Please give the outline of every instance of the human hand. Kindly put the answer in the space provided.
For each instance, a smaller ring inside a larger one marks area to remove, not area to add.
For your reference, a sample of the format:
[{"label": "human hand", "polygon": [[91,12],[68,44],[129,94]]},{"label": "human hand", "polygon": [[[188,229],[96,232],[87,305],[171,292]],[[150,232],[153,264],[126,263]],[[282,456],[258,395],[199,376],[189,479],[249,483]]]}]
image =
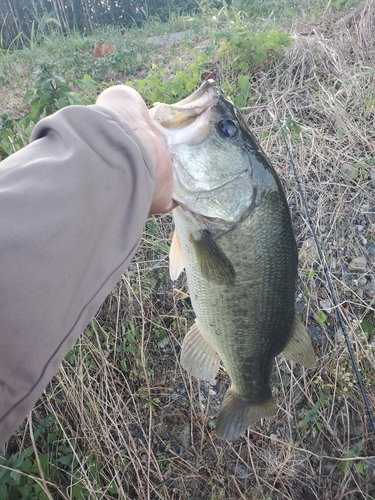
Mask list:
[{"label": "human hand", "polygon": [[99,96],[96,103],[101,106],[110,109],[115,112],[127,122],[138,136],[148,151],[153,162],[155,169],[156,183],[150,213],[160,213],[169,211],[177,206],[176,202],[172,199],[173,177],[173,169],[171,159],[165,145],[162,133],[152,126],[150,120],[149,111],[145,103],[139,93],[134,89],[128,86],[122,85],[117,85],[104,90]]}]

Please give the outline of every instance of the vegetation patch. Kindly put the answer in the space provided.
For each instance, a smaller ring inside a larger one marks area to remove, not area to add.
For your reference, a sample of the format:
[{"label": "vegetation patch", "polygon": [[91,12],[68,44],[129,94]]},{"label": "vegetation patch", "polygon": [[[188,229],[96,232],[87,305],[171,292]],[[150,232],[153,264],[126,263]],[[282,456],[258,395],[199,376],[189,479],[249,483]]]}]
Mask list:
[{"label": "vegetation patch", "polygon": [[[194,318],[184,275],[172,283],[168,270],[169,238],[173,228],[170,214],[149,218],[136,257],[71,351],[36,406],[0,456],[0,499],[148,498],[153,499],[368,499],[375,498],[375,444],[368,417],[320,262],[286,151],[282,131],[287,137],[345,321],[354,354],[371,404],[375,408],[374,300],[375,296],[375,133],[374,124],[375,2],[367,0],[341,13],[340,7],[351,7],[351,2],[307,3],[303,12],[293,4],[274,0],[277,18],[264,15],[265,3],[244,2],[240,8],[203,2],[198,16],[170,16],[168,25],[150,20],[134,30],[103,28],[81,37],[40,30],[34,44],[27,43],[18,51],[4,49],[0,54],[0,156],[4,158],[27,143],[33,126],[41,117],[72,103],[93,103],[99,91],[112,84],[125,82],[137,88],[150,106],[155,101],[173,102],[187,96],[210,72],[239,107],[278,172],[285,187],[299,247],[300,262],[296,306],[307,326],[317,353],[318,367],[314,373],[279,358],[273,376],[274,395],[280,408],[275,418],[262,420],[233,444],[217,440],[214,430],[217,414],[229,381],[223,368],[212,384],[191,379],[179,364],[180,344]],[[183,30],[187,33],[179,39],[156,46],[154,37]],[[115,51],[95,58],[94,45],[111,44]],[[301,15],[293,20],[289,10]]]}]

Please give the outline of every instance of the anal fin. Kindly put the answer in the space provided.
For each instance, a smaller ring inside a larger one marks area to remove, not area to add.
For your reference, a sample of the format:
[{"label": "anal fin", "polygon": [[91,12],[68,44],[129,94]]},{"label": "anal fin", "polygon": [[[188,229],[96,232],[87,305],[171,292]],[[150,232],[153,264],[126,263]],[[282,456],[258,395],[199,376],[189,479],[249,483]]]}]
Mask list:
[{"label": "anal fin", "polygon": [[298,314],[295,313],[291,336],[286,346],[279,356],[296,362],[310,369],[314,369],[316,366],[316,358],[314,349],[312,345],[310,337]]},{"label": "anal fin", "polygon": [[170,260],[170,276],[172,280],[176,280],[184,269],[185,265],[180,240],[178,235],[176,229],[175,229],[170,250],[169,258]]},{"label": "anal fin", "polygon": [[183,342],[181,354],[181,365],[186,371],[197,378],[204,380],[212,380],[218,373],[220,366],[220,358],[214,349],[210,346],[202,333],[198,320],[196,320],[186,335]]}]

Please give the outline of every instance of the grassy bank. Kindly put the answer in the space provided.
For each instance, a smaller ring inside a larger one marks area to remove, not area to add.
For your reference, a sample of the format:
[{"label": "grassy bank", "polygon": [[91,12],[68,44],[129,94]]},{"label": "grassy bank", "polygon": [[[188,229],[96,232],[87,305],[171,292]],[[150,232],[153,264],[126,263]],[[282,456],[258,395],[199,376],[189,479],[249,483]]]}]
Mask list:
[{"label": "grassy bank", "polygon": [[[25,422],[10,441],[4,455],[0,455],[0,499],[88,498],[155,499],[375,499],[375,445],[365,408],[332,303],[332,299],[315,249],[282,137],[281,126],[287,137],[342,311],[371,405],[375,406],[375,356],[374,351],[375,245],[375,69],[375,2],[368,0],[346,12],[335,12],[333,2],[292,21],[285,16],[252,19],[232,9],[207,11],[196,17],[174,17],[165,25],[153,21],[136,30],[103,29],[85,37],[73,33],[65,37],[48,31],[20,50],[0,53],[0,154],[2,158],[26,144],[33,125],[43,116],[72,103],[91,104],[100,91],[111,84],[127,82],[137,88],[149,104],[155,101],[173,102],[190,93],[211,71],[239,107],[280,175],[288,197],[300,254],[299,278],[296,305],[307,326],[317,352],[318,370],[310,373],[284,360],[277,360],[273,376],[273,392],[280,408],[275,418],[260,421],[233,445],[216,439],[213,425],[229,381],[223,368],[212,385],[189,377],[179,365],[179,353],[182,340],[194,317],[184,276],[172,283],[168,271],[169,236],[173,228],[170,214],[148,219],[142,241],[134,261],[72,350]],[[112,46],[113,52],[101,58],[94,57],[94,44]],[[155,38],[181,31],[188,32],[178,41]]]}]

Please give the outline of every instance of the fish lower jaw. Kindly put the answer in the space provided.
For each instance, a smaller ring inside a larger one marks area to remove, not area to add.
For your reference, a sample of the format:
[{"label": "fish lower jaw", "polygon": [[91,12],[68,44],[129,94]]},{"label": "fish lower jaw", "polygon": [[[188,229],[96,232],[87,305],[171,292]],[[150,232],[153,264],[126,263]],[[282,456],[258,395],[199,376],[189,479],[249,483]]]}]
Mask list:
[{"label": "fish lower jaw", "polygon": [[203,229],[205,228],[212,232],[214,235],[219,234],[222,232],[226,232],[232,229],[236,224],[236,222],[230,221],[225,220],[221,218],[217,218],[204,215],[193,210],[187,205],[177,199],[174,200],[180,205],[176,208],[181,208],[184,213],[187,214],[191,221],[192,222],[198,222],[200,227]]}]

